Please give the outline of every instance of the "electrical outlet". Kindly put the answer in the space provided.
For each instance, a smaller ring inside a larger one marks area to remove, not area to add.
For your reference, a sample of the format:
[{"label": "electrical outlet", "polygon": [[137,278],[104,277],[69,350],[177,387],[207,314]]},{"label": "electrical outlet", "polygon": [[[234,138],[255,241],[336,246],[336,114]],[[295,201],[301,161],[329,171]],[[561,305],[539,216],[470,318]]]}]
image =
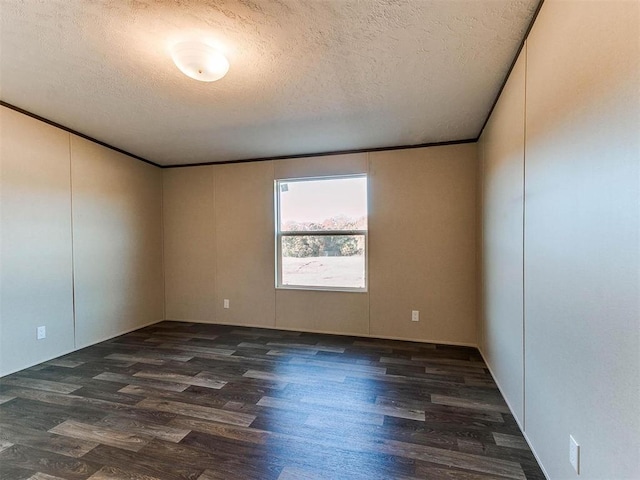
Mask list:
[{"label": "electrical outlet", "polygon": [[415,310],[412,311],[411,320],[414,322],[418,322],[419,320],[419,311]]},{"label": "electrical outlet", "polygon": [[41,326],[37,327],[37,340],[41,340],[46,338],[46,326]]},{"label": "electrical outlet", "polygon": [[571,434],[569,437],[570,443],[570,447],[569,458],[570,462],[577,474],[580,474],[580,446],[573,437]]},{"label": "electrical outlet", "polygon": [[230,308],[229,299],[224,299],[223,302],[223,308],[228,309]]}]

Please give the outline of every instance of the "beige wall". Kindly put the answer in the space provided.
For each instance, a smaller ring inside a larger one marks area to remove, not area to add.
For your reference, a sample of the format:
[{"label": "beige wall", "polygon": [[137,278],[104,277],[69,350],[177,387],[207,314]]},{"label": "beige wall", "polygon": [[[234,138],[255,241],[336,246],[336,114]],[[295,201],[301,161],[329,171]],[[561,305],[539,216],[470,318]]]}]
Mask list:
[{"label": "beige wall", "polygon": [[[0,239],[1,245],[0,276],[0,376],[21,369],[70,351],[74,348],[74,337],[72,291],[71,205],[69,134],[4,107],[0,107]],[[42,325],[47,326],[47,339],[36,341],[36,328]]]},{"label": "beige wall", "polygon": [[[350,334],[355,334],[470,344],[475,344],[475,242],[476,148],[474,144],[379,153],[344,155],[213,166],[214,185],[208,189],[195,184],[197,176],[183,173],[191,168],[164,170],[165,185],[172,184],[164,193],[165,262],[167,280],[176,275],[176,266],[192,272],[183,275],[180,288],[167,281],[167,318]],[[342,174],[365,173],[370,171],[369,292],[358,293],[281,290],[274,289],[274,179]],[[210,307],[211,295],[202,293],[198,299],[192,293],[198,289],[198,273],[203,265],[188,259],[206,257],[213,249],[215,260],[215,308]],[[215,231],[215,241],[207,252],[189,247],[184,222],[198,239],[207,231]],[[186,300],[182,292],[189,292],[190,312],[180,312],[169,307]],[[204,215],[201,208],[211,196],[214,200],[215,215]],[[421,310],[421,322],[413,323],[410,319],[412,309]],[[185,220],[192,215],[199,219],[210,218],[207,223]],[[230,309],[223,309],[224,298],[230,299]]]},{"label": "beige wall", "polygon": [[[370,205],[369,265],[370,269],[370,333],[376,336],[426,340],[449,343],[476,344],[476,262],[476,144],[370,153],[369,171]],[[410,322],[412,309],[420,312],[420,322]]]},{"label": "beige wall", "polygon": [[73,217],[73,238],[76,324],[76,347],[83,347],[113,337],[126,331],[163,320],[162,211],[162,170],[73,135],[71,141]]},{"label": "beige wall", "polygon": [[[224,165],[215,167],[216,239],[215,249],[217,265],[216,272],[216,301],[215,318],[217,322],[244,325],[275,326],[275,301],[273,263],[274,257],[274,218],[272,206],[274,197],[273,184],[273,162],[259,162],[233,165]],[[223,309],[223,299],[230,300],[230,309]]]},{"label": "beige wall", "polygon": [[[523,256],[524,262],[524,430],[550,479],[578,478],[569,462],[569,434],[581,445],[581,479],[640,479],[640,250],[640,2],[576,2],[546,0],[527,42],[525,115],[517,128],[506,125],[486,131],[481,142],[485,145],[485,214],[493,224],[491,236],[514,228],[522,207],[515,201],[508,212],[490,199],[508,196],[507,180],[499,172],[519,170],[520,156],[506,154],[520,142],[522,124],[525,131],[525,187]],[[499,310],[485,309],[485,343],[517,342],[517,331],[500,333]],[[491,357],[492,369],[511,379],[520,375],[520,364],[510,364],[505,353]],[[512,305],[508,289],[493,290],[485,285],[487,305]],[[494,127],[521,116],[520,104],[516,102],[493,116]],[[505,245],[505,256],[517,262],[510,243]],[[520,189],[519,175],[513,174],[512,193]],[[497,275],[485,272],[486,283],[497,283]],[[485,241],[485,256],[491,256],[491,242]],[[505,170],[494,167],[504,161],[510,165]],[[514,83],[521,84],[520,73],[514,72]],[[511,404],[518,401],[504,388]]]},{"label": "beige wall", "polygon": [[[162,294],[161,170],[137,161],[7,108],[0,106],[1,166],[1,245],[0,376],[58,356],[78,348],[163,319]],[[36,326],[47,327],[47,339],[36,341]]]},{"label": "beige wall", "polygon": [[524,353],[523,336],[524,328],[523,305],[523,231],[524,208],[525,76],[526,48],[522,51],[490,119],[485,128],[479,146],[481,160],[483,209],[481,214],[482,236],[482,276],[480,280],[484,290],[484,299],[479,317],[484,320],[483,334],[479,339],[479,344],[484,357],[519,424],[523,427],[524,415]]},{"label": "beige wall", "polygon": [[369,153],[360,153],[358,154],[334,155],[307,158],[289,159],[285,159],[274,162],[274,178],[281,179],[299,178],[310,177],[318,177],[334,175],[354,175],[368,173],[368,165]]},{"label": "beige wall", "polygon": [[369,335],[369,294],[365,292],[333,292],[278,289],[276,293],[276,306],[277,310],[276,327],[286,329],[357,335]]},{"label": "beige wall", "polygon": [[163,176],[163,198],[164,248],[167,253],[164,257],[165,279],[165,318],[184,319],[199,319],[205,321],[213,321],[215,312],[215,248],[211,247],[215,245],[214,174],[214,167],[200,167],[173,169],[165,170]]}]

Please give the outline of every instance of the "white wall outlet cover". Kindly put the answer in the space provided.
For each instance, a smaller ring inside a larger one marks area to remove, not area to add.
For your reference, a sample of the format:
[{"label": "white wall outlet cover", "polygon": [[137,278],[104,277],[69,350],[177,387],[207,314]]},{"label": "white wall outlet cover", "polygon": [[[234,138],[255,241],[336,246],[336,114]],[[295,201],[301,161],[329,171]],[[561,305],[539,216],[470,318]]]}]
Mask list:
[{"label": "white wall outlet cover", "polygon": [[569,457],[570,462],[577,474],[580,474],[580,446],[573,437],[571,434],[569,437],[570,444],[570,448]]},{"label": "white wall outlet cover", "polygon": [[229,299],[224,299],[223,302],[223,307],[226,309],[230,308],[229,303]]},{"label": "white wall outlet cover", "polygon": [[411,320],[414,322],[418,322],[419,320],[419,311],[415,310],[413,310]]},{"label": "white wall outlet cover", "polygon": [[38,327],[37,328],[37,339],[40,340],[46,338],[46,327],[44,326],[40,326]]}]

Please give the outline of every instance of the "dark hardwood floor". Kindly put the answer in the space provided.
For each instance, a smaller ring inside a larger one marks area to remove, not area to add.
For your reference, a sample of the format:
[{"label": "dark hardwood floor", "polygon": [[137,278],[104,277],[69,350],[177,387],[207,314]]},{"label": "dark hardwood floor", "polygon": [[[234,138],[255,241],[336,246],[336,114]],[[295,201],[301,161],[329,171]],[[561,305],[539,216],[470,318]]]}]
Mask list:
[{"label": "dark hardwood floor", "polygon": [[120,480],[179,479],[467,479],[545,479],[477,350],[471,348],[201,324],[162,322],[0,379],[0,479]]}]

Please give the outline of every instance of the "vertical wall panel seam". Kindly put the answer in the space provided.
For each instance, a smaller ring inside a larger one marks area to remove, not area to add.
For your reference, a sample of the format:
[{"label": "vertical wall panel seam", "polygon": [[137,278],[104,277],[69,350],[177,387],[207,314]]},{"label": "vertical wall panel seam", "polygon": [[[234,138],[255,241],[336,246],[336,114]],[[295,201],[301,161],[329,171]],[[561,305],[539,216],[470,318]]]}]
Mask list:
[{"label": "vertical wall panel seam", "polygon": [[163,310],[162,315],[162,320],[167,320],[167,309],[166,300],[167,296],[166,273],[166,262],[165,257],[166,253],[165,248],[165,240],[166,234],[164,212],[165,208],[164,195],[164,170],[160,169],[160,175],[161,197],[160,202],[161,218],[160,216],[161,224],[161,251],[162,273],[162,293],[163,291],[162,300],[162,306]]},{"label": "vertical wall panel seam", "polygon": [[524,78],[523,133],[523,163],[522,186],[523,190],[522,203],[522,377],[522,393],[523,397],[522,426],[523,431],[526,431],[526,340],[525,295],[525,240],[526,224],[525,220],[526,212],[526,157],[527,135],[526,126],[527,128],[527,90],[528,60],[527,56],[528,50],[528,41],[525,41],[523,48],[524,62]]},{"label": "vertical wall panel seam", "polygon": [[217,322],[217,316],[218,302],[221,297],[219,294],[220,287],[219,289],[218,260],[219,253],[218,248],[218,242],[217,203],[216,192],[217,190],[216,185],[217,175],[215,170],[216,166],[211,166],[211,179],[210,179],[212,190],[211,198],[213,205],[212,212],[213,210],[213,227],[212,231],[213,235],[213,251],[214,249],[213,264],[214,275],[213,292],[214,306],[212,314],[213,314],[213,323]]},{"label": "vertical wall panel seam", "polygon": [[485,164],[484,141],[477,142],[478,168],[478,179],[477,186],[478,190],[477,195],[478,203],[476,225],[478,229],[476,242],[477,254],[477,268],[476,281],[478,282],[477,289],[477,315],[476,326],[478,330],[476,333],[476,341],[480,350],[484,349],[484,307],[485,303],[484,294],[484,230],[483,226],[484,204],[484,170]]},{"label": "vertical wall panel seam", "polygon": [[370,260],[371,255],[369,239],[370,237],[369,213],[370,207],[370,191],[369,187],[370,183],[370,152],[367,152],[366,157],[367,187],[367,229],[366,260],[366,274],[367,296],[367,305],[368,309],[367,316],[367,334],[371,336],[371,283],[370,279],[371,275]]},{"label": "vertical wall panel seam", "polygon": [[475,308],[475,317],[474,321],[475,329],[475,340],[479,350],[481,345],[480,336],[480,317],[482,309],[481,304],[481,254],[482,230],[480,227],[480,223],[482,204],[482,191],[481,187],[482,175],[483,147],[479,140],[476,144],[476,179],[475,183],[476,187],[475,226],[476,231],[475,246],[476,250],[475,257],[476,266],[475,279],[476,283],[475,288],[476,301]]},{"label": "vertical wall panel seam", "polygon": [[74,350],[77,349],[77,331],[76,308],[75,270],[75,259],[74,236],[74,227],[73,188],[73,166],[72,143],[71,133],[68,133],[69,170],[69,182],[70,188],[69,192],[70,196],[70,212],[71,256],[71,276],[72,298],[72,310],[73,332],[73,342]]}]

